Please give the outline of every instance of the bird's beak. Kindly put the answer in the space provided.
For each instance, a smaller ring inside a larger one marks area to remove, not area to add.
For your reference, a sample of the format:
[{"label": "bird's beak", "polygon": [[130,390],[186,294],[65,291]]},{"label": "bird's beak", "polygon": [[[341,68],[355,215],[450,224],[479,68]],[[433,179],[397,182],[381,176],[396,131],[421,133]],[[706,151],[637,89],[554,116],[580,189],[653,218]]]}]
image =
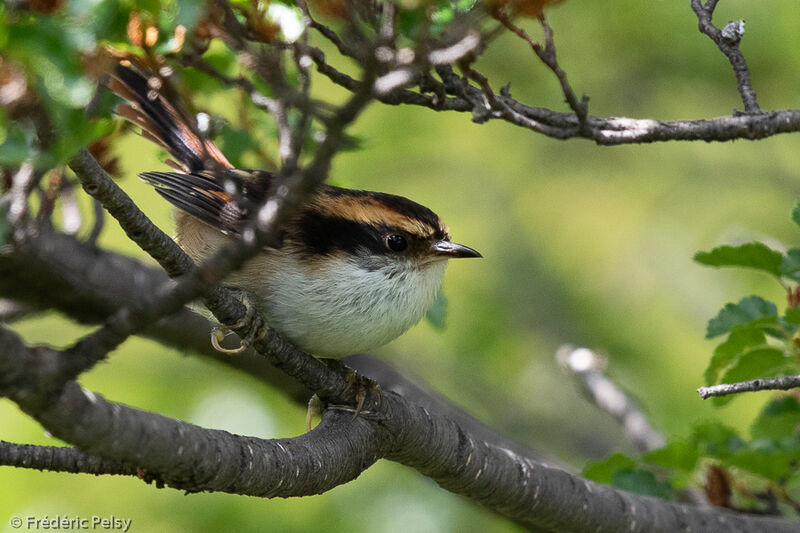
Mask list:
[{"label": "bird's beak", "polygon": [[470,247],[445,240],[434,242],[430,250],[433,255],[445,258],[456,258],[483,257],[480,253]]}]

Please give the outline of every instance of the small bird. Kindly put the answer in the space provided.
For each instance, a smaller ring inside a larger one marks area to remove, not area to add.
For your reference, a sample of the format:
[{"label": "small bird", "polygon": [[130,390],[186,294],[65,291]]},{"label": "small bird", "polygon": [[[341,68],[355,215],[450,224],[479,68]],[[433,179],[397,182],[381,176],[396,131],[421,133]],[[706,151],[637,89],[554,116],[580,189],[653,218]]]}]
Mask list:
[{"label": "small bird", "polygon": [[[392,341],[420,321],[438,294],[448,258],[482,257],[472,248],[452,242],[447,227],[433,211],[402,196],[322,185],[281,229],[280,238],[229,276],[224,284],[241,290],[252,307],[263,314],[269,326],[286,336],[299,348],[320,358],[338,358],[373,349]],[[238,237],[254,208],[262,204],[276,177],[269,171],[233,168],[218,147],[198,133],[196,124],[177,102],[171,102],[163,95],[161,78],[128,62],[118,63],[108,84],[113,92],[130,103],[118,105],[116,112],[142,128],[142,134],[166,150],[176,161],[167,161],[177,172],[144,172],[139,176],[178,209],[176,217],[176,242],[199,265],[222,247]]]}]

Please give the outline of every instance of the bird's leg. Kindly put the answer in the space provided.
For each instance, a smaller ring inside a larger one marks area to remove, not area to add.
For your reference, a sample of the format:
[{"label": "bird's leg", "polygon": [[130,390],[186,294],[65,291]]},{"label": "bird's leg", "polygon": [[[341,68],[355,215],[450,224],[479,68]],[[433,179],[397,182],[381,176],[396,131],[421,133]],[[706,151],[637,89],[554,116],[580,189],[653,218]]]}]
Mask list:
[{"label": "bird's leg", "polygon": [[[239,297],[246,310],[244,317],[232,325],[217,324],[211,331],[211,342],[213,347],[218,351],[227,354],[235,354],[243,352],[255,342],[261,339],[266,335],[267,329],[265,324],[259,313],[256,312],[246,296],[241,292]],[[220,344],[231,331],[247,326],[248,332],[246,337],[240,341],[240,345],[236,348],[230,349],[222,347]]]}]

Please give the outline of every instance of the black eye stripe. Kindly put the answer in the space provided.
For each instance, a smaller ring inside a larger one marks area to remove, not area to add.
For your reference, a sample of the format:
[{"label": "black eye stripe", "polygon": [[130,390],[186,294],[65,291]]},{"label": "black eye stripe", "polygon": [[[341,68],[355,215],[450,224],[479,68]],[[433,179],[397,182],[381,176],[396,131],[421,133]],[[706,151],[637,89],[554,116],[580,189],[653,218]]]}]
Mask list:
[{"label": "black eye stripe", "polygon": [[298,221],[300,238],[305,249],[310,254],[330,254],[340,250],[350,253],[355,253],[360,249],[366,249],[375,254],[384,254],[389,253],[383,240],[381,229],[372,225],[358,222],[342,218],[325,216],[313,211],[306,211]]}]

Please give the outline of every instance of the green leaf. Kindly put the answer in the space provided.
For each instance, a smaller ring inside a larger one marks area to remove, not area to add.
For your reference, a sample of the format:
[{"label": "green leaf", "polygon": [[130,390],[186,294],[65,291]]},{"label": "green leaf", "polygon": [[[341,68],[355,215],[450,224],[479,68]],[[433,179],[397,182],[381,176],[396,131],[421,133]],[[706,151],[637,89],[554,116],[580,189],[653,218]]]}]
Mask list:
[{"label": "green leaf", "polygon": [[795,281],[800,281],[800,249],[795,248],[788,250],[782,260],[781,267],[780,267],[782,276],[789,278]]},{"label": "green leaf", "polygon": [[793,335],[797,332],[798,328],[796,324],[788,320],[783,316],[778,316],[776,327],[766,327],[764,330],[767,335],[782,341],[793,341]]},{"label": "green leaf", "polygon": [[724,375],[721,382],[726,383],[730,383],[765,377],[773,377],[781,370],[785,368],[789,360],[780,349],[768,347],[751,351],[743,355]]},{"label": "green leaf", "polygon": [[701,455],[724,459],[728,457],[733,453],[741,449],[746,448],[746,444],[734,429],[728,427],[717,421],[708,421],[699,423],[695,426],[693,431],[692,440],[698,448]]},{"label": "green leaf", "polygon": [[738,357],[748,350],[756,346],[766,345],[766,338],[762,328],[757,327],[735,326],[731,330],[729,337],[723,342],[717,346],[706,370],[704,375],[706,386],[710,385],[717,384],[720,373],[726,368]]},{"label": "green leaf", "polygon": [[789,498],[791,498],[796,501],[800,496],[800,470],[796,469],[788,475],[788,479],[784,481],[783,485]]},{"label": "green leaf", "polygon": [[631,492],[656,497],[662,499],[673,499],[673,490],[671,486],[668,482],[662,482],[658,481],[653,473],[649,471],[640,469],[624,469],[617,472],[613,477],[612,485],[617,488]]},{"label": "green leaf", "polygon": [[632,469],[636,466],[636,462],[631,458],[620,453],[616,453],[611,455],[602,461],[589,463],[584,469],[582,475],[586,478],[599,483],[607,484],[611,484],[616,473],[624,469]]},{"label": "green leaf", "polygon": [[685,471],[692,471],[695,467],[699,458],[697,443],[679,439],[670,442],[660,449],[654,450],[644,455],[643,460],[647,463],[671,469],[679,469]]},{"label": "green leaf", "polygon": [[427,311],[425,316],[429,323],[436,329],[442,331],[446,326],[447,304],[447,300],[442,290],[441,289],[438,293],[436,298],[433,303]]},{"label": "green leaf", "polygon": [[781,266],[783,259],[783,255],[759,242],[754,242],[735,246],[726,245],[715,248],[709,252],[699,252],[695,254],[694,260],[702,264],[718,267],[725,266],[739,266],[753,268],[769,273],[777,277],[781,277]]},{"label": "green leaf", "polygon": [[[764,348],[750,351],[740,357],[725,373],[721,379],[720,383],[731,383],[760,378],[764,378],[792,372],[794,363],[791,359],[786,357],[781,349],[774,348]],[[719,406],[725,405],[738,395],[730,395],[712,398],[714,405]]]},{"label": "green leaf", "polygon": [[743,299],[737,304],[729,303],[713,318],[708,322],[706,338],[712,338],[721,335],[730,331],[733,326],[752,323],[756,321],[760,324],[773,324],[777,322],[777,308],[774,304],[754,295]]},{"label": "green leaf", "polygon": [[396,15],[399,33],[403,36],[412,39],[414,39],[425,16],[425,10],[419,7],[409,8],[404,7],[402,2],[400,4],[400,8]]},{"label": "green leaf", "polygon": [[783,480],[796,468],[795,464],[800,460],[800,444],[795,437],[779,439],[756,439],[746,447],[736,452],[727,459],[728,463],[775,481]]},{"label": "green leaf", "polygon": [[789,436],[793,436],[797,434],[798,426],[800,423],[800,404],[796,398],[788,396],[767,403],[751,426],[751,435],[753,439],[768,437],[778,439]]},{"label": "green leaf", "polygon": [[[31,128],[24,127],[19,124],[11,123],[5,133],[5,136],[0,143],[0,165],[16,166],[28,159],[34,157],[37,151],[34,145],[35,135]],[[0,136],[4,133],[0,131]]]},{"label": "green leaf", "polygon": [[786,310],[785,315],[786,320],[791,323],[800,325],[800,308],[795,307],[791,307]]}]

